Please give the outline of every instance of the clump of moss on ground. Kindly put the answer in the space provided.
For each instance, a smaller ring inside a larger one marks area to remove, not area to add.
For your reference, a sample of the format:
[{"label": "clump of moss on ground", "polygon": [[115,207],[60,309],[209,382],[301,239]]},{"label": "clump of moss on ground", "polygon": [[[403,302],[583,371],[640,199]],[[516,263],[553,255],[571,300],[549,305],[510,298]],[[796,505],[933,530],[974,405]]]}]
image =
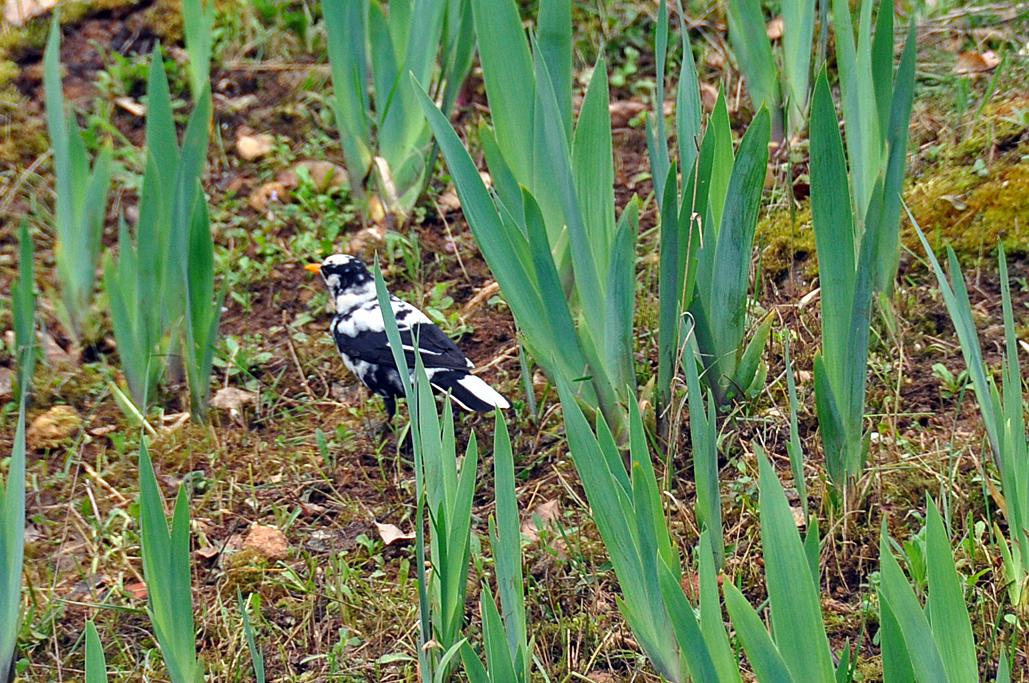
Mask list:
[{"label": "clump of moss on ground", "polygon": [[[794,214],[785,209],[775,211],[762,217],[757,226],[755,241],[761,250],[762,268],[768,275],[775,277],[789,270],[796,261],[815,255],[815,239],[809,202],[805,202]],[[815,269],[815,261],[812,257],[808,262],[811,269]]]},{"label": "clump of moss on ground", "polygon": [[[908,204],[923,230],[937,244],[950,244],[961,257],[974,257],[1003,240],[1008,251],[1021,254],[1029,253],[1029,181],[1029,166],[1017,159],[985,165],[985,175],[981,176],[969,165],[941,169],[930,174],[911,188],[907,195]],[[907,225],[901,235],[906,246],[918,250],[918,240],[913,228]]]}]

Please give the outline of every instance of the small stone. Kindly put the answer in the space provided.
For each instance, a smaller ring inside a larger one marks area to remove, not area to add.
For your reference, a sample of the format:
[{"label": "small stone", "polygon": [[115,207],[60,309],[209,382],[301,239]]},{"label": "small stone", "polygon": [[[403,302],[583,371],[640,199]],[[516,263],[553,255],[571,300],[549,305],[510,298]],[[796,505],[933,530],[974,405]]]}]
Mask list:
[{"label": "small stone", "polygon": [[289,191],[286,185],[280,182],[274,181],[262,185],[250,194],[248,200],[249,205],[257,211],[264,212],[271,202],[285,203],[289,197]]},{"label": "small stone", "polygon": [[34,419],[28,429],[26,436],[28,445],[35,450],[57,446],[77,433],[81,426],[82,419],[72,406],[62,405],[57,405]]},{"label": "small stone", "polygon": [[289,552],[289,546],[285,536],[281,531],[274,527],[255,524],[251,528],[244,542],[244,549],[249,549],[255,552],[267,560],[284,560],[288,558]]},{"label": "small stone", "polygon": [[323,193],[332,188],[345,186],[348,182],[348,174],[342,166],[325,160],[303,160],[294,165],[291,169],[279,173],[276,180],[290,189],[295,189],[299,184],[299,169],[304,169],[311,179],[317,191]]},{"label": "small stone", "polygon": [[242,133],[237,136],[236,145],[237,152],[242,159],[249,161],[253,161],[268,154],[274,149],[275,139],[271,134],[264,133],[260,134],[246,134]]}]

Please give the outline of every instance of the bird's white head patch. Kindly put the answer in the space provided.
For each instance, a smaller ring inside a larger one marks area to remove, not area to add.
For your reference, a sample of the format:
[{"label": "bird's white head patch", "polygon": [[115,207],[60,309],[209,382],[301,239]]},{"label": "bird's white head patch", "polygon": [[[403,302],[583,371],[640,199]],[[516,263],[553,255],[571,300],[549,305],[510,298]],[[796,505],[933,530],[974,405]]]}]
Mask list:
[{"label": "bird's white head patch", "polygon": [[375,297],[374,280],[364,263],[359,258],[345,254],[334,254],[324,259],[321,265],[320,272],[335,303],[337,312],[341,312]]}]

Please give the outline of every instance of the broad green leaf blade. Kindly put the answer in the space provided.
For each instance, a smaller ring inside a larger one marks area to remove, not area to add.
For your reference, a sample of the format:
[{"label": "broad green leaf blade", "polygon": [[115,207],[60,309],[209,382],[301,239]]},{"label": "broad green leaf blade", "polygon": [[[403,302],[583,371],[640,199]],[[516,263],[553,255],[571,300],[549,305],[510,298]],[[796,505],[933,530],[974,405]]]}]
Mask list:
[{"label": "broad green leaf blade", "polygon": [[182,5],[183,31],[185,35],[185,43],[189,61],[189,70],[191,91],[194,98],[198,100],[209,85],[210,64],[213,41],[212,31],[215,17],[215,5],[213,0],[183,0]]},{"label": "broad green leaf blade", "polygon": [[367,92],[368,70],[366,51],[367,19],[364,11],[365,2],[340,2],[333,0],[322,0],[322,10],[327,36],[326,44],[328,49],[334,95],[334,112],[348,169],[353,179],[364,178],[371,162],[371,124],[367,112],[371,109]]},{"label": "broad green leaf blade", "polygon": [[[666,180],[669,176],[670,161],[664,111],[665,91],[665,67],[667,60],[668,24],[667,0],[660,0],[658,7],[658,13],[654,36],[656,64],[654,110],[648,117],[646,123],[648,150],[656,200],[661,211],[666,197]],[[672,174],[671,179],[674,185],[676,177]]]},{"label": "broad green leaf blade", "polygon": [[680,30],[682,37],[682,47],[683,53],[676,98],[676,120],[679,154],[679,164],[683,171],[684,178],[689,177],[695,166],[701,141],[703,111],[700,98],[699,80],[691,46],[680,13]]},{"label": "broad green leaf blade", "polygon": [[595,67],[581,108],[572,146],[572,167],[576,192],[582,208],[582,215],[598,271],[604,273],[612,256],[609,251],[615,236],[615,217],[614,174],[608,88],[605,63],[602,56]]},{"label": "broad green leaf blade", "polygon": [[766,29],[766,24],[759,0],[739,0],[726,5],[730,40],[738,63],[746,83],[749,96],[755,110],[764,105],[775,114],[775,138],[780,139],[783,131],[782,123],[780,89],[775,61]]},{"label": "broad green leaf blade", "polygon": [[12,671],[17,658],[16,649],[20,620],[22,571],[24,558],[26,449],[25,440],[25,406],[23,400],[20,405],[12,450],[8,468],[6,483],[0,482],[0,641],[0,678]]},{"label": "broad green leaf blade", "polygon": [[95,626],[92,621],[87,621],[85,632],[85,683],[107,683],[108,679],[105,655]]},{"label": "broad green leaf blade", "polygon": [[703,531],[700,538],[698,570],[700,582],[700,625],[704,638],[721,681],[725,683],[735,683],[740,681],[739,666],[733,650],[730,645],[723,616],[719,594],[719,578],[716,571],[715,556],[712,546],[711,535]]},{"label": "broad green leaf blade", "polygon": [[[472,3],[475,28],[478,39],[478,49],[489,106],[497,141],[506,160],[517,178],[524,179],[532,177],[532,154],[533,108],[526,105],[526,98],[535,91],[535,80],[531,55],[517,6],[508,0],[482,0]],[[436,130],[437,140],[441,134]]]},{"label": "broad green leaf blade", "polygon": [[884,530],[880,540],[880,599],[888,608],[896,622],[898,630],[905,644],[916,679],[921,683],[928,683],[948,680],[945,666],[928,621],[911,587],[890,550]]},{"label": "broad green leaf blade", "polygon": [[882,655],[883,681],[914,681],[915,677],[908,651],[898,623],[889,606],[888,602],[880,590],[878,594],[880,611],[879,616],[880,627],[877,635]]},{"label": "broad green leaf blade", "polygon": [[877,290],[890,294],[898,271],[900,251],[899,234],[900,210],[907,156],[908,134],[914,92],[917,43],[916,23],[911,21],[892,93],[887,130],[887,160],[882,205],[875,228],[879,235],[878,242],[879,265]]},{"label": "broad green leaf blade", "polygon": [[684,595],[675,571],[659,560],[658,578],[662,597],[668,609],[674,634],[691,677],[698,681],[721,681],[720,677],[705,641],[700,625],[697,621],[693,608]]},{"label": "broad green leaf blade", "polygon": [[787,101],[785,105],[787,122],[786,130],[792,135],[802,131],[806,122],[806,113],[810,80],[812,45],[816,7],[816,0],[785,0],[782,4],[782,21],[784,29],[782,34],[784,95]]},{"label": "broad green leaf blade", "polygon": [[809,519],[808,500],[806,486],[806,480],[803,467],[804,455],[799,435],[798,414],[799,403],[791,358],[788,332],[783,339],[784,360],[790,410],[789,418],[790,422],[789,440],[787,444],[787,449],[794,478],[794,484],[801,502],[801,506],[806,520]]},{"label": "broad green leaf blade", "polygon": [[686,264],[681,261],[679,214],[676,189],[677,166],[673,162],[668,169],[664,189],[664,197],[659,206],[660,233],[658,299],[658,377],[657,382],[658,412],[663,411],[670,396],[672,379],[675,374],[679,347],[679,330],[683,304],[681,298]]},{"label": "broad green leaf blade", "polygon": [[515,491],[515,478],[512,448],[506,423],[501,412],[496,410],[494,438],[494,468],[496,508],[496,524],[491,535],[491,545],[494,556],[498,593],[503,612],[503,621],[511,657],[516,662],[526,648],[527,639],[521,547],[520,519]]},{"label": "broad green leaf blade", "polygon": [[[855,282],[855,232],[848,187],[848,175],[843,145],[826,73],[824,68],[816,82],[812,103],[810,134],[811,142],[811,200],[821,292],[823,356],[829,382],[838,394],[842,389],[841,385],[848,359],[846,353]],[[840,406],[841,414],[847,414],[846,406]]]},{"label": "broad green leaf blade", "polygon": [[572,134],[572,55],[573,48],[572,19],[572,4],[570,0],[549,0],[539,4],[536,40],[539,48],[539,54],[545,65],[555,93],[559,112],[566,139],[571,140]]},{"label": "broad green leaf blade", "polygon": [[711,333],[716,347],[708,351],[714,354],[719,373],[728,379],[734,376],[738,349],[741,344],[745,327],[753,244],[762,192],[767,169],[770,118],[767,109],[762,109],[749,127],[742,141],[732,171],[727,192],[732,201],[726,203],[715,248],[713,282],[710,290],[712,298],[705,306],[712,325]]},{"label": "broad green leaf blade", "polygon": [[834,669],[821,612],[820,590],[811,573],[799,534],[779,479],[761,448],[755,446],[760,472],[760,512],[762,544],[773,629],[776,644],[795,679],[799,681],[834,681]]},{"label": "broad green leaf blade", "polygon": [[976,682],[979,678],[975,645],[960,579],[955,568],[951,545],[940,513],[933,501],[929,499],[927,512],[926,559],[928,578],[928,593],[926,609],[936,643],[943,658],[949,681],[956,683],[962,681]]},{"label": "broad green leaf blade", "polygon": [[684,363],[688,392],[690,436],[695,484],[697,493],[696,516],[702,530],[706,530],[713,539],[714,555],[717,567],[723,563],[723,536],[717,453],[717,425],[710,419],[714,414],[714,398],[702,390],[694,357],[697,352],[695,340],[691,337],[688,341],[690,350]]},{"label": "broad green leaf blade", "polygon": [[18,277],[11,285],[11,312],[15,338],[15,349],[16,369],[13,395],[20,405],[26,403],[32,384],[37,354],[36,328],[35,319],[34,248],[27,219],[23,218],[20,222],[18,242]]},{"label": "broad green leaf blade", "polygon": [[731,582],[727,581],[722,584],[726,607],[733,625],[757,679],[763,683],[799,683],[800,679],[794,678],[784,660],[757,613],[738,589]]}]

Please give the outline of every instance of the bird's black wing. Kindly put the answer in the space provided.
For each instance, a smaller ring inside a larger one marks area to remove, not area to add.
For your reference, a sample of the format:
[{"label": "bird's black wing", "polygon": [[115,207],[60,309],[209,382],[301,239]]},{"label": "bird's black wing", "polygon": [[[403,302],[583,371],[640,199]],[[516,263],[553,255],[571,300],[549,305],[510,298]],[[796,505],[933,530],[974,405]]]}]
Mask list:
[{"label": "bird's black wing", "polygon": [[[415,363],[414,350],[414,340],[417,339],[422,361],[426,368],[442,368],[458,370],[467,370],[471,364],[461,350],[433,323],[416,323],[409,328],[400,330],[401,341],[404,347],[406,360],[409,368],[413,368]],[[340,325],[333,325],[333,333],[338,349],[352,359],[389,367],[396,367],[391,349],[385,332],[368,329],[356,330],[354,334],[347,334]]]}]

